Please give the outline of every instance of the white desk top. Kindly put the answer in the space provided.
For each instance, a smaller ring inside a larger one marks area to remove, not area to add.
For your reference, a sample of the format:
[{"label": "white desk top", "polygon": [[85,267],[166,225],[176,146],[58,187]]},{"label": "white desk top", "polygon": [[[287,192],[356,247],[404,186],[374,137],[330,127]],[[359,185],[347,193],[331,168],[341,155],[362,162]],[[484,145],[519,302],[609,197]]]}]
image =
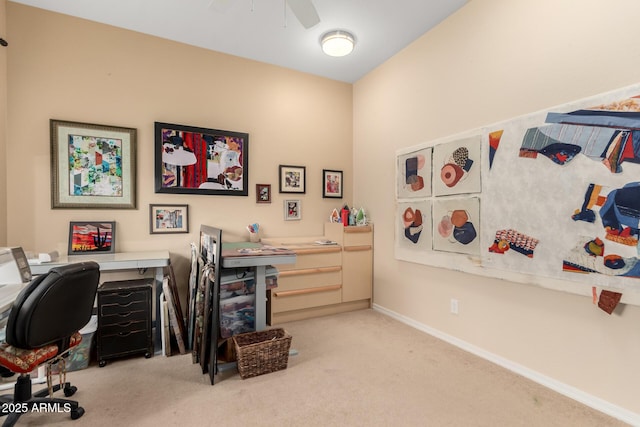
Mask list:
[{"label": "white desk top", "polygon": [[283,249],[270,247],[255,243],[243,242],[238,242],[234,243],[223,243],[221,255],[223,268],[228,268],[260,266],[265,266],[277,264],[293,264],[296,260],[296,255],[291,251]]},{"label": "white desk top", "polygon": [[0,285],[0,320],[7,318],[13,303],[17,297],[20,292],[27,283],[21,283],[19,284],[4,284]]},{"label": "white desk top", "polygon": [[98,263],[102,271],[129,269],[163,267],[169,265],[170,259],[168,251],[157,251],[153,252],[125,252],[110,254],[80,255],[64,256],[55,261],[39,264],[29,265],[33,274],[43,274],[47,272],[52,268],[77,262],[90,261],[94,261]]}]

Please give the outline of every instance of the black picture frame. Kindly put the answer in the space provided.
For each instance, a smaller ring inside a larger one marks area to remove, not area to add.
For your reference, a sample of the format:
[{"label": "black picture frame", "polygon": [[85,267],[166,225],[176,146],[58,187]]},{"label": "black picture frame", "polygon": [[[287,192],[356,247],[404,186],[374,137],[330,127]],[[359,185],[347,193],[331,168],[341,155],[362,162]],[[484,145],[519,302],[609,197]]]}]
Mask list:
[{"label": "black picture frame", "polygon": [[333,170],[323,169],[323,178],[322,176],[323,191],[322,189],[323,198],[343,198],[343,172],[338,170]]},{"label": "black picture frame", "polygon": [[279,193],[287,193],[306,194],[306,166],[279,165]]},{"label": "black picture frame", "polygon": [[203,374],[208,373],[211,385],[214,383],[218,368],[217,363],[217,354],[219,334],[220,304],[220,284],[222,265],[222,229],[205,225],[200,226],[200,255],[203,261],[209,268],[204,269],[209,273],[201,279],[205,281],[202,316],[203,322],[200,341],[199,360]]},{"label": "black picture frame", "polygon": [[115,221],[72,221],[69,226],[68,255],[109,254],[115,253],[116,236],[116,225]]},{"label": "black picture frame", "polygon": [[155,150],[155,193],[248,196],[249,176],[249,134],[246,133],[159,122],[155,122],[154,128]]}]

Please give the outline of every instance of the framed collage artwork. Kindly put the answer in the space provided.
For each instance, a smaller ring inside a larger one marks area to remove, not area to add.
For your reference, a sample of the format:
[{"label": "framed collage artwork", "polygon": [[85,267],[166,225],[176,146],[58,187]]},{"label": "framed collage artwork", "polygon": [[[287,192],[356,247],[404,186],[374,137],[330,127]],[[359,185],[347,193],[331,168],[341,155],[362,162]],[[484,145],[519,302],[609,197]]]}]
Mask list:
[{"label": "framed collage artwork", "polygon": [[50,124],[51,164],[51,199],[52,208],[110,209],[136,209],[136,147],[137,129],[57,120],[51,119]]}]

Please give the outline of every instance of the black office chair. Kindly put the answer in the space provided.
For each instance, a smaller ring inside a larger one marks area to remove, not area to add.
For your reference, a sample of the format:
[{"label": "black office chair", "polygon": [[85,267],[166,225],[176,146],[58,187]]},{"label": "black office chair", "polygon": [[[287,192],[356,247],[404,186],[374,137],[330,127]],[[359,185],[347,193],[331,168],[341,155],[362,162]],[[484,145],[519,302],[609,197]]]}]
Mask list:
[{"label": "black office chair", "polygon": [[[69,349],[79,344],[82,339],[79,330],[87,324],[91,317],[100,276],[99,265],[94,262],[81,262],[51,269],[48,273],[35,278],[22,290],[13,304],[7,323],[6,332],[6,342],[0,344],[0,365],[19,375],[16,382],[13,395],[0,396],[0,400],[2,412],[0,416],[7,416],[3,426],[13,426],[22,414],[37,410],[44,411],[69,412],[72,419],[80,418],[84,413],[84,409],[76,401],[60,398],[53,398],[53,392],[63,389],[65,396],[70,398],[78,389],[66,382],[52,386],[51,375],[51,366],[67,356]],[[29,373],[43,364],[47,364],[47,388],[32,394],[32,385]]]}]

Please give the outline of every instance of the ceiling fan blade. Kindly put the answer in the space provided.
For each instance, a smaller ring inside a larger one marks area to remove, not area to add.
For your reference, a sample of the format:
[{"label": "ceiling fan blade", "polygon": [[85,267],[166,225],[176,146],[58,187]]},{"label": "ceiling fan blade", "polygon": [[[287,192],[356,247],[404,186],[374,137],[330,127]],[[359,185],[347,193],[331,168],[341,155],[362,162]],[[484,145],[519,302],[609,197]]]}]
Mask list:
[{"label": "ceiling fan blade", "polygon": [[289,6],[296,17],[303,26],[303,27],[307,29],[312,27],[320,22],[320,19],[314,6],[310,0],[286,0]]}]

